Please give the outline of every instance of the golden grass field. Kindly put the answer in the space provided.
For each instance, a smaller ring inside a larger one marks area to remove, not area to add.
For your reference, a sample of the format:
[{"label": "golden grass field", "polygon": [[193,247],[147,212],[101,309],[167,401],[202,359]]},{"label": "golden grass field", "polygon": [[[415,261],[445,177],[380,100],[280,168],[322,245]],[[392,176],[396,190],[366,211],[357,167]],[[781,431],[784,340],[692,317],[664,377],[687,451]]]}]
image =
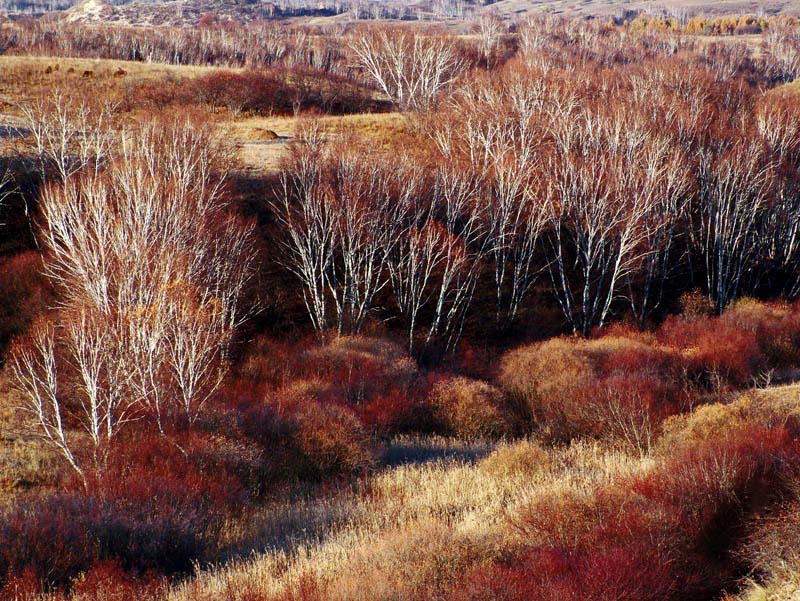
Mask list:
[{"label": "golden grass field", "polygon": [[[103,95],[119,101],[133,83],[168,81],[184,78],[191,78],[221,69],[216,67],[181,66],[153,63],[139,63],[115,60],[6,56],[0,56],[0,125],[21,128],[25,126],[18,106],[37,98],[44,90],[62,90],[69,94]],[[288,144],[294,136],[299,119],[295,117],[252,117],[244,115],[234,115],[225,110],[196,109],[201,111],[228,142],[236,149],[243,170],[252,173],[264,173],[276,170]],[[354,130],[364,136],[379,148],[388,148],[411,127],[407,119],[399,113],[376,113],[339,116],[321,116],[316,118],[330,136],[337,136]],[[123,119],[137,119],[139,111],[122,115]]]}]

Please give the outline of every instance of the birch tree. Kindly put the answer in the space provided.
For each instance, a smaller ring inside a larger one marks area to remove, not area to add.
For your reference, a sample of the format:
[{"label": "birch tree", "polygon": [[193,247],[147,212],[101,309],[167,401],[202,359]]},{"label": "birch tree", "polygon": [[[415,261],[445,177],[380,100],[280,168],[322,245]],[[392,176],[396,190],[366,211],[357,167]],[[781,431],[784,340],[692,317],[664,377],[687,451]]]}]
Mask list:
[{"label": "birch tree", "polygon": [[272,204],[278,222],[281,226],[279,242],[286,252],[283,264],[301,280],[304,299],[314,327],[321,333],[331,326],[339,334],[360,332],[373,308],[375,298],[390,282],[390,258],[411,227],[410,210],[421,183],[420,170],[407,161],[365,155],[362,149],[347,142],[332,144],[315,138],[299,142],[282,175],[282,186]]},{"label": "birch tree", "polygon": [[467,66],[465,59],[460,55],[455,41],[445,36],[434,36],[397,30],[381,29],[360,34],[352,43],[351,47],[363,68],[383,93],[387,96],[403,111],[425,111],[433,108],[440,93],[452,83]]},{"label": "birch tree", "polygon": [[52,174],[64,183],[73,175],[91,169],[96,175],[109,157],[113,138],[112,119],[115,108],[111,103],[93,102],[86,99],[76,100],[64,91],[58,89],[45,96],[40,96],[31,102],[18,105],[25,124],[32,137],[40,175],[44,181]]},{"label": "birch tree", "polygon": [[740,143],[721,157],[712,165],[709,181],[700,200],[698,220],[698,238],[705,263],[707,283],[710,298],[715,302],[720,313],[738,297],[747,277],[751,275],[764,244],[759,229],[767,209],[772,177],[772,167],[759,142],[746,141]]},{"label": "birch tree", "polygon": [[[651,151],[647,145],[648,133],[644,130],[624,126],[618,114],[615,119],[586,109],[575,124],[566,119],[553,125],[557,128],[574,130],[571,134],[556,135],[556,152],[549,160],[546,170],[550,178],[547,188],[552,225],[547,241],[551,279],[556,298],[568,322],[575,332],[586,335],[595,327],[602,327],[608,318],[613,302],[620,297],[620,284],[639,267],[650,252],[647,243],[655,234],[646,226],[653,211],[654,196],[645,189],[648,182],[648,161],[640,159],[640,154]],[[655,224],[660,229],[664,224]]]},{"label": "birch tree", "polygon": [[23,340],[11,354],[13,380],[22,393],[27,408],[35,413],[45,437],[56,445],[83,479],[87,474],[80,438],[69,434],[66,424],[74,421],[87,433],[92,446],[93,468],[100,469],[119,430],[132,419],[149,419],[162,434],[169,428],[194,423],[223,380],[234,332],[248,313],[241,303],[254,266],[250,227],[228,213],[223,199],[214,141],[208,132],[189,123],[145,126],[125,133],[119,144],[119,152],[102,172],[73,173],[65,182],[48,185],[42,193],[38,236],[44,250],[45,271],[60,293],[58,324],[36,330],[27,343]]}]

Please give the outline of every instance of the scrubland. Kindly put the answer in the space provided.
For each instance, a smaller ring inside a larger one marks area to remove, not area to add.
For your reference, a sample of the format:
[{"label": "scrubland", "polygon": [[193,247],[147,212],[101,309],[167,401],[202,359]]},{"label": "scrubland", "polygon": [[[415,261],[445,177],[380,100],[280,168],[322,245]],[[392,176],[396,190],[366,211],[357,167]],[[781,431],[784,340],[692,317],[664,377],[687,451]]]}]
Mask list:
[{"label": "scrubland", "polygon": [[197,30],[68,24],[43,18],[0,26],[1,157],[0,341],[0,597],[22,601],[205,600],[260,601],[787,600],[800,596],[797,530],[800,513],[800,109],[794,80],[800,75],[799,23],[789,18],[668,19],[643,16],[623,23],[546,18],[510,23],[490,16],[464,26],[466,35],[418,26],[285,27],[206,20]]}]

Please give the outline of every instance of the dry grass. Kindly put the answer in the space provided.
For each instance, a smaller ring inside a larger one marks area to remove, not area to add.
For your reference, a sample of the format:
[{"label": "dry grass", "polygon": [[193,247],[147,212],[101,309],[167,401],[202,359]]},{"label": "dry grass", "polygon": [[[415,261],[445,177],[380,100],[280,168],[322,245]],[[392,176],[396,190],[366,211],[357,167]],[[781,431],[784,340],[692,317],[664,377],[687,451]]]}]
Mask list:
[{"label": "dry grass", "polygon": [[323,502],[319,509],[330,526],[328,535],[264,553],[251,559],[235,561],[218,569],[200,573],[196,578],[175,588],[169,598],[175,601],[226,599],[237,601],[275,598],[312,581],[323,598],[347,600],[413,599],[423,592],[430,599],[470,568],[516,553],[526,542],[516,537],[508,516],[538,500],[563,496],[568,490],[590,495],[593,489],[650,468],[651,460],[641,460],[586,442],[550,452],[531,463],[529,453],[535,444],[523,441],[519,450],[506,445],[478,464],[449,460],[402,466],[371,477],[360,491]]},{"label": "dry grass", "polygon": [[[76,97],[107,98],[113,101],[120,101],[129,87],[135,84],[193,78],[217,70],[239,70],[199,66],[184,66],[103,59],[89,59],[50,57],[0,56],[0,125],[20,126],[18,105],[59,88]],[[210,119],[215,121],[226,139],[237,147],[242,169],[257,174],[274,172],[279,166],[299,122],[306,117],[234,117],[227,112],[215,113],[204,109]],[[332,139],[349,132],[357,132],[378,149],[395,148],[398,140],[411,135],[411,125],[407,118],[398,113],[377,113],[340,116],[322,116],[318,118],[324,129]]]},{"label": "dry grass", "polygon": [[3,374],[0,378],[0,504],[8,501],[21,492],[30,488],[52,486],[57,480],[61,465],[58,457],[52,449],[39,437],[29,416],[19,411],[21,403],[18,393],[11,388],[7,379]]},{"label": "dry grass", "polygon": [[[451,459],[395,467],[370,478],[357,490],[266,510],[240,530],[274,538],[277,523],[282,543],[253,558],[237,560],[213,570],[201,572],[197,577],[174,588],[169,597],[174,601],[229,599],[233,601],[277,599],[287,590],[297,590],[312,583],[320,598],[335,600],[397,600],[435,598],[466,571],[497,559],[511,557],[536,540],[514,528],[515,517],[530,512],[532,507],[591,506],[597,491],[651,471],[669,458],[668,452],[644,458],[613,450],[596,443],[580,442],[564,448],[546,448],[531,439],[502,444],[479,462]],[[717,436],[721,424],[733,428],[776,408],[781,416],[800,407],[800,385],[747,393],[731,404],[703,407],[691,415],[671,420],[661,449]],[[740,601],[790,601],[797,592],[798,568],[783,560],[767,585],[752,585]],[[459,449],[455,442],[443,439],[437,444],[443,449]]]},{"label": "dry grass", "polygon": [[[299,124],[305,117],[246,117],[223,122],[222,127],[226,137],[238,146],[240,159],[243,169],[255,173],[270,173],[278,169]],[[317,118],[331,139],[353,131],[364,137],[367,143],[374,145],[376,149],[388,149],[396,146],[399,140],[410,135],[410,125],[406,117],[398,113],[379,113],[341,116],[326,116]]]},{"label": "dry grass", "polygon": [[135,83],[180,78],[192,78],[216,69],[212,67],[182,66],[103,59],[13,56],[0,56],[0,113],[17,115],[17,105],[57,88],[61,88],[76,97],[90,93],[96,98],[108,98],[112,100],[120,98],[125,87]]}]

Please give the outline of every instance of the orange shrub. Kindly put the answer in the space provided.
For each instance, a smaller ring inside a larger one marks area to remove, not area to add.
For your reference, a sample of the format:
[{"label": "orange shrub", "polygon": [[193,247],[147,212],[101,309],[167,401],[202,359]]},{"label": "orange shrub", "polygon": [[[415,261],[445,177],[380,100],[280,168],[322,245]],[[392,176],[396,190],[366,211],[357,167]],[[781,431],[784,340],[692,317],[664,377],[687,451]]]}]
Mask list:
[{"label": "orange shrub", "polygon": [[343,405],[318,400],[303,391],[303,387],[290,387],[276,393],[272,402],[281,418],[285,420],[290,430],[289,439],[291,458],[297,465],[291,466],[293,472],[302,477],[321,479],[352,474],[365,470],[373,465],[375,458],[373,441],[356,415]]},{"label": "orange shrub", "polygon": [[681,373],[679,357],[674,353],[641,336],[623,334],[591,340],[560,338],[521,348],[507,354],[502,360],[499,384],[517,403],[544,435],[552,439],[566,440],[579,436],[595,436],[608,435],[622,439],[641,450],[647,450],[662,419],[680,409],[684,400],[680,378]]},{"label": "orange shrub", "polygon": [[487,383],[462,377],[443,378],[433,386],[429,399],[434,415],[443,426],[448,434],[468,439],[495,438],[511,434],[513,429],[508,409],[502,391]]},{"label": "orange shrub", "polygon": [[351,412],[340,406],[309,401],[303,404],[294,415],[295,426],[295,443],[301,450],[308,472],[319,477],[328,477],[338,474],[350,474],[370,468],[374,461],[372,442],[357,417]]},{"label": "orange shrub", "polygon": [[594,373],[590,364],[573,339],[558,338],[541,343],[520,348],[506,354],[502,359],[498,381],[501,388],[515,401],[521,412],[525,415],[549,437],[570,437],[577,428],[570,410],[575,405],[582,389],[593,383]]}]

